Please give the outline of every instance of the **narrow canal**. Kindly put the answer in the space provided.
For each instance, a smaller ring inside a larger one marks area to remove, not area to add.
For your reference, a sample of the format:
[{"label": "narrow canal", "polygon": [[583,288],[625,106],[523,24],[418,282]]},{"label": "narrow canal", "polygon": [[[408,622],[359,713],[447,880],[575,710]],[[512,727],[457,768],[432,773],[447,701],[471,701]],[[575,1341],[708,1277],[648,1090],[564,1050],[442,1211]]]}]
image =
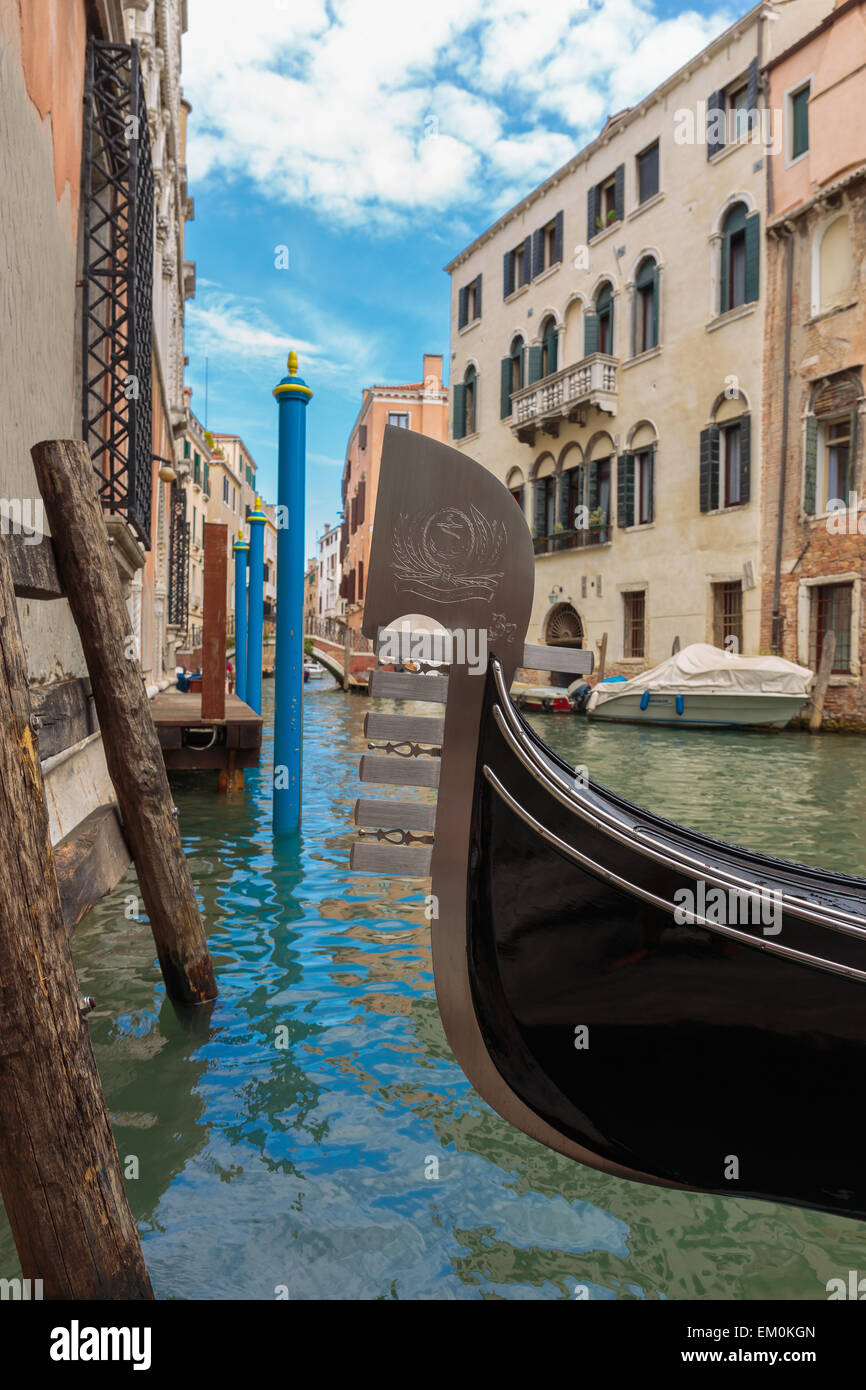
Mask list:
[{"label": "narrow canal", "polygon": [[[366,699],[346,696],[328,679],[306,688],[305,819],[300,844],[275,855],[268,834],[271,748],[268,718],[263,766],[236,801],[219,800],[210,776],[175,779],[185,844],[207,921],[222,993],[213,1014],[184,1027],[166,1002],[147,925],[138,916],[133,874],[80,926],[73,943],[82,990],[99,1000],[90,1028],[154,1288],[159,1299],[320,1299],[565,1299],[585,1285],[593,1298],[824,1299],[826,1281],[862,1264],[857,1222],[741,1199],[682,1194],[626,1183],[572,1164],[511,1129],[474,1095],[450,1055],[436,1010],[422,897],[399,881],[365,879],[346,870]],[[866,875],[863,823],[866,740],[831,735],[706,733],[597,726],[566,715],[535,720],[547,740],[605,784],[652,809],[750,847]],[[6,1220],[0,1227],[0,1276],[18,1273]]]}]

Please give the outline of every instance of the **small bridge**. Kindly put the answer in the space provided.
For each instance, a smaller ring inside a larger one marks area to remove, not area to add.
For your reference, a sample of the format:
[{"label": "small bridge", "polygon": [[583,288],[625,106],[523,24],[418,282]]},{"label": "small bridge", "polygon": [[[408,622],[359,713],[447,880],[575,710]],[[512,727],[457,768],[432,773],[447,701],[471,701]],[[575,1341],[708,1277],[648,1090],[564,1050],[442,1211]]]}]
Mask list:
[{"label": "small bridge", "polygon": [[[313,643],[313,655],[337,680],[344,689],[366,691],[368,687],[369,673],[376,665],[376,656],[371,643],[352,631],[349,644],[335,637],[325,637],[314,632],[305,634]],[[348,660],[348,680],[346,674],[347,656]],[[360,640],[361,646],[356,645]]]}]

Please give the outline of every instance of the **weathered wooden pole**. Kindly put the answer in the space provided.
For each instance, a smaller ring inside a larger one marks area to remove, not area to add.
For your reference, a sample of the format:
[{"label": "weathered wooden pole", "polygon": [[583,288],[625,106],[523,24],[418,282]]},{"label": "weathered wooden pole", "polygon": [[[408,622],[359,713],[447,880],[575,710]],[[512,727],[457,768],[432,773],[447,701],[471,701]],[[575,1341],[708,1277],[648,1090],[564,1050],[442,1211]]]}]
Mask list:
[{"label": "weathered wooden pole", "polygon": [[61,907],[38,753],[32,727],[27,669],[5,543],[0,543],[0,836],[4,845],[0,860],[0,1189],[25,1279],[42,1281],[42,1294],[49,1299],[149,1299],[153,1296],[126,1192],[86,1023],[79,1011],[77,981]]},{"label": "weathered wooden pole", "polygon": [[351,644],[352,636],[352,631],[347,617],[346,624],[344,651],[344,667],[342,685],[344,690],[348,691],[350,687],[350,675],[352,648]]},{"label": "weathered wooden pole", "polygon": [[228,533],[226,524],[205,522],[204,526],[202,670],[201,716],[204,721],[225,718],[226,662],[227,576],[227,553]]},{"label": "weathered wooden pole", "polygon": [[836,634],[831,628],[824,635],[816,685],[813,693],[809,723],[809,731],[814,734],[821,731],[824,705],[835,658]]},{"label": "weathered wooden pole", "polygon": [[602,636],[600,644],[598,665],[597,670],[597,684],[604,680],[605,673],[607,646],[607,632],[605,631]]},{"label": "weathered wooden pole", "polygon": [[182,844],[161,751],[134,646],[129,617],[104,524],[95,471],[85,444],[76,440],[40,442],[31,452],[53,539],[55,555],[86,660],[108,768],[116,793],[168,994],[180,1003],[203,1003],[216,997],[217,989],[206,938]]}]

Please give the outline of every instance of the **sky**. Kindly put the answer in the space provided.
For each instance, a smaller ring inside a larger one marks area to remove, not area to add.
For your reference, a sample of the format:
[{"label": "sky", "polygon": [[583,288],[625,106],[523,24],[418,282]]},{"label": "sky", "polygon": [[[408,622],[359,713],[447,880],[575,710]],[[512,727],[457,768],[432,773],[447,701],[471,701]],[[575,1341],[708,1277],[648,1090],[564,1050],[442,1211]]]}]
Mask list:
[{"label": "sky", "polygon": [[423,352],[442,352],[448,377],[450,280],[442,268],[475,237],[597,135],[607,116],[638,101],[750,7],[667,0],[358,0],[190,0],[182,70],[184,96],[192,103],[186,158],[196,217],[187,226],[187,257],[197,262],[196,296],[187,303],[186,339],[193,410],[212,430],[240,434],[255,459],[265,500],[276,501],[277,408],[271,389],[285,373],[289,348],[298,351],[299,372],[315,393],[307,411],[307,554],[326,523],[337,521],[345,449],[365,385],[421,380]]}]

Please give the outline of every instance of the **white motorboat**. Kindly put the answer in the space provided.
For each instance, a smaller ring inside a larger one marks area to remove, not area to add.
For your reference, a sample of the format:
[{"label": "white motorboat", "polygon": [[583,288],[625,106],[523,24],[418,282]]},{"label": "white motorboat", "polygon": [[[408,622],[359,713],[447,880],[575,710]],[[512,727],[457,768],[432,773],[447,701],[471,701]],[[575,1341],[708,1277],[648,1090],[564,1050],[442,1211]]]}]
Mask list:
[{"label": "white motorboat", "polygon": [[784,727],[807,703],[813,671],[776,656],[739,656],[701,642],[684,648],[653,669],[630,679],[614,678],[597,683],[588,701],[586,711],[588,718],[694,727]]},{"label": "white motorboat", "polygon": [[311,659],[307,659],[304,663],[304,675],[306,680],[317,680],[323,678],[325,673],[325,669],[318,661]]}]

